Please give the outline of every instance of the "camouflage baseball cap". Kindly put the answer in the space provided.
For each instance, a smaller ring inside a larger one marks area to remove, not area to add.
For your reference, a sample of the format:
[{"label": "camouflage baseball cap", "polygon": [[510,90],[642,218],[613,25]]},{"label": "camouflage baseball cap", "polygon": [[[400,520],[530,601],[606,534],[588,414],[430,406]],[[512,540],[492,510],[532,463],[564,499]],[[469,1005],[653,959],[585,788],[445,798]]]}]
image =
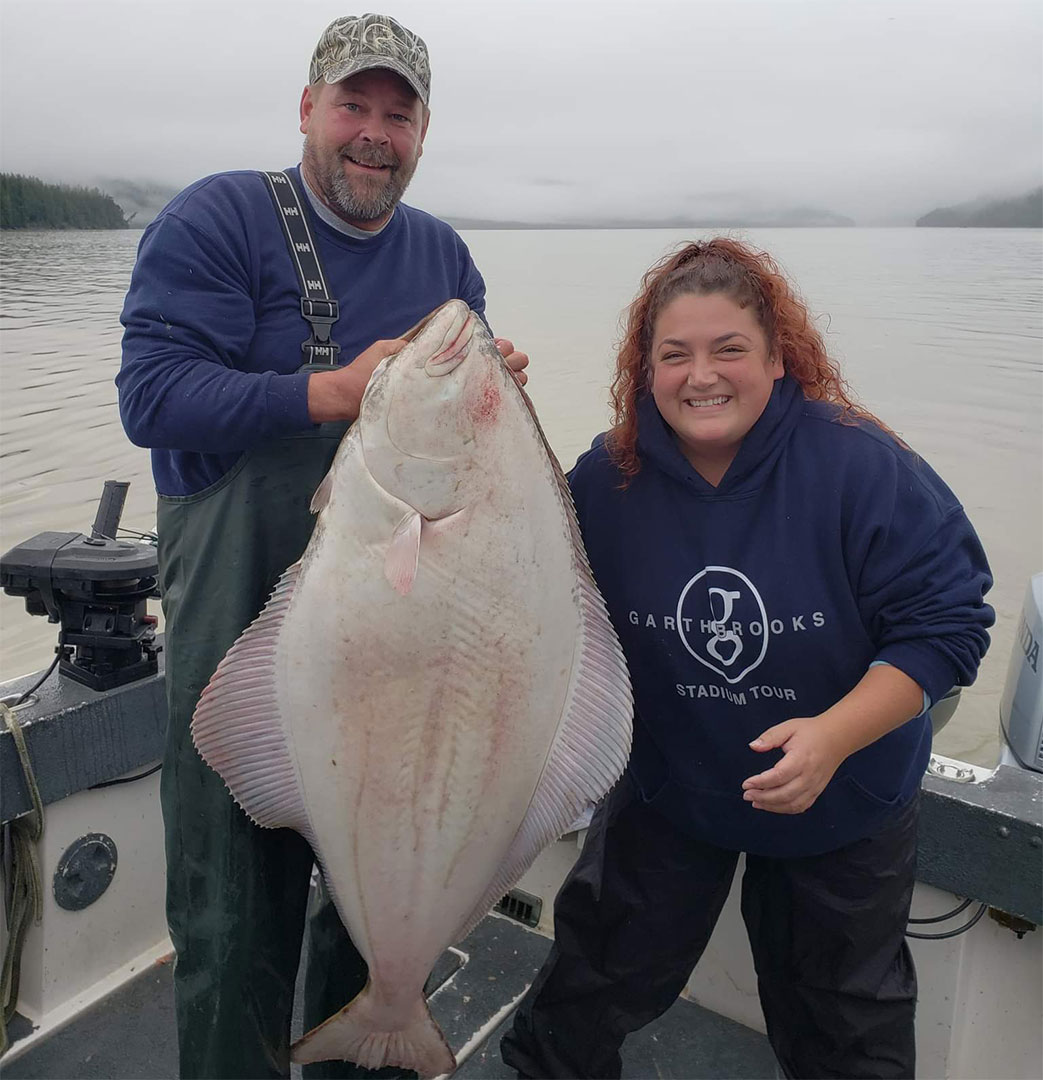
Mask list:
[{"label": "camouflage baseball cap", "polygon": [[322,34],[312,57],[309,74],[309,83],[313,84],[320,79],[332,84],[343,80],[359,72],[376,68],[391,70],[401,76],[415,91],[424,105],[428,105],[430,86],[430,67],[427,49],[423,40],[389,16],[369,13],[359,16],[344,16],[333,21]]}]

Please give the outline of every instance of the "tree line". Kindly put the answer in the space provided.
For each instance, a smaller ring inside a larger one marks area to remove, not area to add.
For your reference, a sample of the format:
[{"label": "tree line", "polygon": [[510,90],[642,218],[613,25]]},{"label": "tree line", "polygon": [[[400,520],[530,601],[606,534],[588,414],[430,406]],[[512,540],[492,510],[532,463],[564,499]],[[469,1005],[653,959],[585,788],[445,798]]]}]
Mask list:
[{"label": "tree line", "polygon": [[988,227],[999,228],[1022,227],[1038,228],[1043,227],[1043,188],[1038,188],[1021,196],[987,201],[983,200],[951,207],[939,208],[917,219],[916,226],[969,227]]},{"label": "tree line", "polygon": [[58,184],[50,184],[33,177],[16,174],[0,173],[0,229],[126,229],[129,224],[120,208],[111,197],[97,190]]}]

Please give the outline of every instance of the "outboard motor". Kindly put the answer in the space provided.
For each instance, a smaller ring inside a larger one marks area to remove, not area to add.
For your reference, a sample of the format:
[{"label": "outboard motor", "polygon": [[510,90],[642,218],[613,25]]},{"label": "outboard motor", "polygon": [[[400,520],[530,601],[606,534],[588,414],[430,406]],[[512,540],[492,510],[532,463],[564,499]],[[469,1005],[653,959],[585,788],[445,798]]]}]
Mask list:
[{"label": "outboard motor", "polygon": [[27,612],[61,624],[57,652],[60,674],[100,692],[158,673],[157,618],[147,613],[147,599],[157,597],[158,558],[155,545],[116,538],[128,486],[126,482],[106,481],[91,536],[75,533],[44,532],[13,548],[0,558],[0,586],[6,594],[24,598]]},{"label": "outboard motor", "polygon": [[1000,717],[1003,740],[1000,762],[1043,773],[1043,676],[1040,653],[1043,636],[1043,572],[1031,578],[1019,623],[1000,707]]}]

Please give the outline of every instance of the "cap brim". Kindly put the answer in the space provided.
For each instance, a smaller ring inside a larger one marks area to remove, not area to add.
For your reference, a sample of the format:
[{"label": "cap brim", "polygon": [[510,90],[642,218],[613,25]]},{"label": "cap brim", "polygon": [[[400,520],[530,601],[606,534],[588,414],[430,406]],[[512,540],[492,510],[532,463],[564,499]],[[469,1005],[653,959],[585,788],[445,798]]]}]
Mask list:
[{"label": "cap brim", "polygon": [[358,57],[328,69],[323,76],[324,81],[330,84],[337,83],[363,71],[375,69],[389,70],[403,78],[414,91],[425,106],[428,104],[428,93],[407,65],[395,59],[384,56],[371,55],[371,56]]}]

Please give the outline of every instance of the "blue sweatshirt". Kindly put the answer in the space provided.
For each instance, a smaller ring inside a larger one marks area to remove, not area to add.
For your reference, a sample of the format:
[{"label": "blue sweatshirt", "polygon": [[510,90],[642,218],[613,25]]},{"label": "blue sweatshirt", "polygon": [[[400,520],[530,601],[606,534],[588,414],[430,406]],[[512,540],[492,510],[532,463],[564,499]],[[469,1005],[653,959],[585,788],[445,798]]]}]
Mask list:
[{"label": "blue sweatshirt", "polygon": [[956,497],[926,463],[871,423],[840,423],[836,406],[806,400],[799,385],[788,377],[776,382],[770,401],[718,487],[711,486],[688,463],[648,394],[638,406],[640,472],[625,489],[600,436],[569,475],[589,558],[631,668],[637,713],[630,775],[642,797],[690,832],[718,846],[765,855],[800,856],[834,850],[875,831],[916,793],[930,753],[930,715],[918,717],[848,758],[811,808],[797,816],[755,810],[742,799],[741,782],[775,764],[782,752],[756,753],[747,744],[768,728],[789,718],[815,716],[834,704],[857,684],[875,660],[905,671],[936,702],[955,684],[970,685],[987,646],[993,611],[982,600],[992,581],[984,552]]},{"label": "blue sweatshirt", "polygon": [[[121,418],[132,442],[151,448],[156,489],[162,494],[178,496],[196,493],[222,477],[244,451],[263,441],[309,428],[306,374],[296,373],[303,361],[301,346],[311,331],[300,312],[300,287],[266,182],[260,173],[243,171],[208,176],[181,192],[144,231],[121,320],[125,326],[122,367],[117,377]],[[348,362],[376,340],[397,337],[449,298],[459,298],[484,317],[485,287],[463,241],[445,222],[400,203],[385,229],[369,239],[352,239],[319,219],[307,202],[305,207],[331,292],[340,303],[340,317],[331,334]]]}]

